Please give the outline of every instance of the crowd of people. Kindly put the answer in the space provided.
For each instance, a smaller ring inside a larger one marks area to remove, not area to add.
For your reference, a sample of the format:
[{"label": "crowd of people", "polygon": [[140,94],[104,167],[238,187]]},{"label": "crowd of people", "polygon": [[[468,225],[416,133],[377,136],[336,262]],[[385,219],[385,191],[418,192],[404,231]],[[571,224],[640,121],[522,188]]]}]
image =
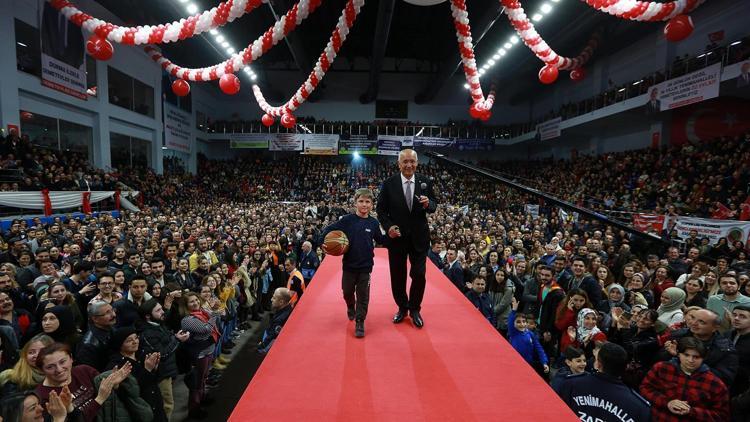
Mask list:
[{"label": "crowd of people", "polygon": [[[380,157],[357,161],[293,155],[273,160],[261,154],[228,162],[200,159],[197,176],[184,173],[122,172],[113,179],[143,192],[145,207],[139,212],[124,212],[117,218],[104,214],[79,220],[65,217],[13,221],[0,243],[0,380],[4,417],[10,421],[19,409],[34,408],[55,420],[169,420],[177,399],[187,401],[190,417],[204,417],[210,388],[219,384],[234,337],[260,319],[267,319],[257,353],[267,353],[325,255],[321,248],[321,230],[351,210],[353,191],[362,186],[378,192],[380,182],[396,171],[395,160]],[[429,257],[541,375],[556,385],[564,376],[593,370],[600,345],[616,343],[627,352],[628,366],[621,379],[649,400],[657,421],[684,414],[698,420],[728,420],[730,411],[740,420],[748,414],[750,308],[747,251],[742,243],[712,248],[664,249],[591,219],[562,219],[560,209],[543,204],[536,218],[523,207],[534,199],[461,170],[434,162],[420,164],[418,172],[433,181],[441,205],[429,218],[432,239]],[[660,151],[646,150],[560,162],[493,165],[497,170],[517,174],[517,181],[535,183],[561,198],[595,208],[610,201],[609,209],[667,209],[710,215],[713,201],[737,210],[748,196],[741,183],[747,183],[748,138]],[[174,397],[172,386],[182,373],[190,392],[188,397]],[[702,382],[711,387],[710,397],[693,389]]]}]

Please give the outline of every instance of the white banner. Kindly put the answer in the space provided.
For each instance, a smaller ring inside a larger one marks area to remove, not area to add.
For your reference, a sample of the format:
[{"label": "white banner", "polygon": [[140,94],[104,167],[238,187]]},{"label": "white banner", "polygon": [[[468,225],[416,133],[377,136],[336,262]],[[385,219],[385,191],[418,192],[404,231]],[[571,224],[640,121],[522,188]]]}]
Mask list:
[{"label": "white banner", "polygon": [[378,135],[378,148],[377,155],[383,155],[398,156],[401,149],[407,147],[411,148],[413,145],[413,136],[407,136],[383,135]]},{"label": "white banner", "polygon": [[[677,231],[678,235],[681,239],[688,239],[691,230],[697,231],[699,238],[707,237],[712,245],[717,244],[720,237],[725,237],[730,244],[738,240],[746,243],[750,235],[750,222],[731,220],[722,220],[687,217],[671,217],[665,226],[670,228]],[[674,227],[672,228],[672,223],[674,223]]]},{"label": "white banner", "polygon": [[540,205],[525,204],[525,210],[527,214],[531,215],[533,219],[537,219],[539,216]]},{"label": "white banner", "polygon": [[[44,209],[44,198],[41,191],[26,191],[22,192],[0,192],[0,205],[10,207],[25,209]],[[80,207],[82,204],[82,191],[50,191],[49,194],[50,201],[53,209],[60,210]],[[92,191],[89,202],[93,204],[115,196],[115,191]],[[140,193],[137,191],[130,191],[126,192],[121,192],[121,204],[123,198],[130,197],[134,198]]]},{"label": "white banner", "polygon": [[338,155],[338,149],[339,135],[313,134],[303,134],[304,140],[304,154],[319,155]]},{"label": "white banner", "polygon": [[167,148],[184,152],[189,153],[191,144],[191,114],[164,102],[164,141]]},{"label": "white banner", "polygon": [[41,84],[50,88],[81,99],[87,100],[87,90],[83,34],[81,28],[72,23],[46,0],[39,0],[39,24],[41,40]]},{"label": "white banner", "polygon": [[674,78],[661,83],[649,91],[649,102],[652,102],[655,95],[657,96],[659,104],[659,109],[663,111],[672,109],[703,101],[709,99],[718,97],[721,73],[721,62],[716,64],[680,77]]},{"label": "white banner", "polygon": [[536,135],[537,139],[543,141],[556,138],[561,136],[561,117],[559,117],[554,119],[546,121],[537,125],[536,128]]},{"label": "white banner", "polygon": [[302,151],[303,143],[303,139],[301,134],[287,133],[279,133],[270,138],[270,151]]}]

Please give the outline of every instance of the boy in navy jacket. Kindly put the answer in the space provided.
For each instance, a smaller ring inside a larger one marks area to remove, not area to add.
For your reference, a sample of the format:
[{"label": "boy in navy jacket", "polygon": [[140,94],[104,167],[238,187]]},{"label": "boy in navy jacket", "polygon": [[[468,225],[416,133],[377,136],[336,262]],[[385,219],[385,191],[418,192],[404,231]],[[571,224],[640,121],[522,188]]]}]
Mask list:
[{"label": "boy in navy jacket", "polygon": [[536,361],[542,364],[544,374],[548,374],[549,370],[548,359],[545,352],[538,339],[527,327],[527,323],[525,314],[516,314],[518,306],[518,302],[514,297],[512,300],[512,309],[508,317],[508,339],[512,346],[529,364],[534,366]]},{"label": "boy in navy jacket", "polygon": [[349,247],[343,258],[343,264],[342,287],[344,299],[347,305],[347,315],[349,320],[355,320],[355,336],[360,338],[365,336],[364,323],[368,311],[369,297],[370,277],[374,263],[374,241],[384,245],[388,239],[383,233],[377,220],[369,214],[373,208],[374,196],[370,189],[363,188],[357,190],[354,198],[356,210],[356,214],[348,214],[324,229],[321,236],[325,237],[331,231],[340,230],[345,233],[349,241]]}]

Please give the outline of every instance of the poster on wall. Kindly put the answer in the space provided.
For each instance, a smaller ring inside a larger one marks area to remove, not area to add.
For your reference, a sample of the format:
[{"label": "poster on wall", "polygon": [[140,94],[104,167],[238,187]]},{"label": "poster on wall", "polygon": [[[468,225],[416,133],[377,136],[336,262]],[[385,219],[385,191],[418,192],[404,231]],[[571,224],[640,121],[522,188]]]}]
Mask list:
[{"label": "poster on wall", "polygon": [[354,135],[342,134],[339,141],[339,154],[352,154],[357,153],[361,155],[375,155],[378,151],[378,144],[376,135]]},{"label": "poster on wall", "polygon": [[377,140],[377,155],[397,156],[402,148],[413,146],[412,136],[409,136],[378,135]]},{"label": "poster on wall", "polygon": [[490,139],[457,139],[456,146],[459,151],[492,151],[494,148],[494,140]]},{"label": "poster on wall", "polygon": [[559,117],[554,119],[546,121],[541,123],[536,126],[536,139],[542,141],[556,138],[561,136],[561,122],[563,118]]},{"label": "poster on wall", "polygon": [[70,21],[46,0],[39,0],[39,24],[41,40],[41,83],[45,86],[83,100],[87,100],[84,39],[81,28]]},{"label": "poster on wall", "polygon": [[304,140],[304,154],[315,155],[337,155],[338,151],[339,135],[321,134],[302,134],[301,136]]},{"label": "poster on wall", "polygon": [[674,109],[718,97],[721,73],[721,63],[717,63],[703,69],[675,78],[665,81],[652,88],[649,92],[649,99],[647,105],[662,111]]},{"label": "poster on wall", "polygon": [[190,152],[191,140],[191,114],[164,102],[164,146],[170,149],[188,153]]},{"label": "poster on wall", "polygon": [[269,149],[269,138],[273,134],[247,133],[233,133],[229,135],[230,148],[237,149]]},{"label": "poster on wall", "polygon": [[455,146],[455,139],[451,138],[433,137],[421,136],[415,136],[413,139],[413,145],[421,147],[429,147],[438,148]]}]

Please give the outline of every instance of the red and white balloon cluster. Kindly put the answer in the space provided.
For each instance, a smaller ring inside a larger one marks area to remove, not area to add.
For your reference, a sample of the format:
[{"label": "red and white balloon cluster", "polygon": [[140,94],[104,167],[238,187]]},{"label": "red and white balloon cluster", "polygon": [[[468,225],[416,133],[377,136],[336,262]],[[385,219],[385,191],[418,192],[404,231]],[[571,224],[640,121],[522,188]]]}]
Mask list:
[{"label": "red and white balloon cluster", "polygon": [[491,110],[494,103],[494,91],[491,91],[487,98],[484,97],[479,78],[472,41],[471,29],[469,24],[468,13],[466,7],[465,0],[450,0],[450,5],[454,23],[462,64],[473,102],[469,110],[470,114],[473,118],[485,121],[489,120],[491,116]]},{"label": "red and white balloon cluster", "polygon": [[112,57],[113,49],[112,43],[119,43],[130,45],[157,44],[180,41],[224,25],[260,6],[265,0],[230,0],[220,3],[217,7],[175,22],[151,26],[123,27],[98,19],[81,11],[70,0],[49,0],[52,7],[58,10],[69,20],[92,34],[87,43],[87,51],[98,60],[107,60]]},{"label": "red and white balloon cluster", "polygon": [[[220,86],[223,92],[233,95],[239,91],[239,79],[233,74],[259,58],[290,33],[320,5],[323,0],[301,0],[263,34],[241,51],[233,55],[228,59],[212,66],[201,68],[184,68],[173,63],[165,57],[153,46],[148,46],[144,48],[151,58],[170,74],[183,80],[196,81],[209,81],[220,79]],[[179,86],[185,86],[181,82]]]},{"label": "red and white balloon cluster", "polygon": [[281,116],[281,125],[287,128],[293,128],[297,122],[292,114],[309,96],[315,90],[335,59],[358,15],[361,8],[364,4],[364,0],[348,0],[328,43],[319,57],[314,68],[307,79],[290,99],[283,105],[276,107],[269,105],[265,99],[259,86],[253,84],[253,91],[255,98],[262,110],[266,113],[261,120],[264,125],[269,126],[273,124],[275,116]]},{"label": "red and white balloon cluster", "polygon": [[[582,0],[589,6],[622,19],[653,22],[669,20],[664,30],[665,36],[669,41],[679,41],[688,37],[693,29],[692,19],[683,14],[691,11],[707,0],[680,0],[661,3],[648,1],[626,0]],[[589,58],[595,47],[591,45],[591,41],[578,57],[571,59],[557,54],[538,33],[533,24],[525,14],[520,0],[500,0],[511,24],[515,29],[518,35],[530,49],[545,65],[539,72],[539,80],[545,84],[550,84],[556,81],[560,70],[571,70],[571,80],[582,80],[585,76],[585,70],[581,67]]]}]

